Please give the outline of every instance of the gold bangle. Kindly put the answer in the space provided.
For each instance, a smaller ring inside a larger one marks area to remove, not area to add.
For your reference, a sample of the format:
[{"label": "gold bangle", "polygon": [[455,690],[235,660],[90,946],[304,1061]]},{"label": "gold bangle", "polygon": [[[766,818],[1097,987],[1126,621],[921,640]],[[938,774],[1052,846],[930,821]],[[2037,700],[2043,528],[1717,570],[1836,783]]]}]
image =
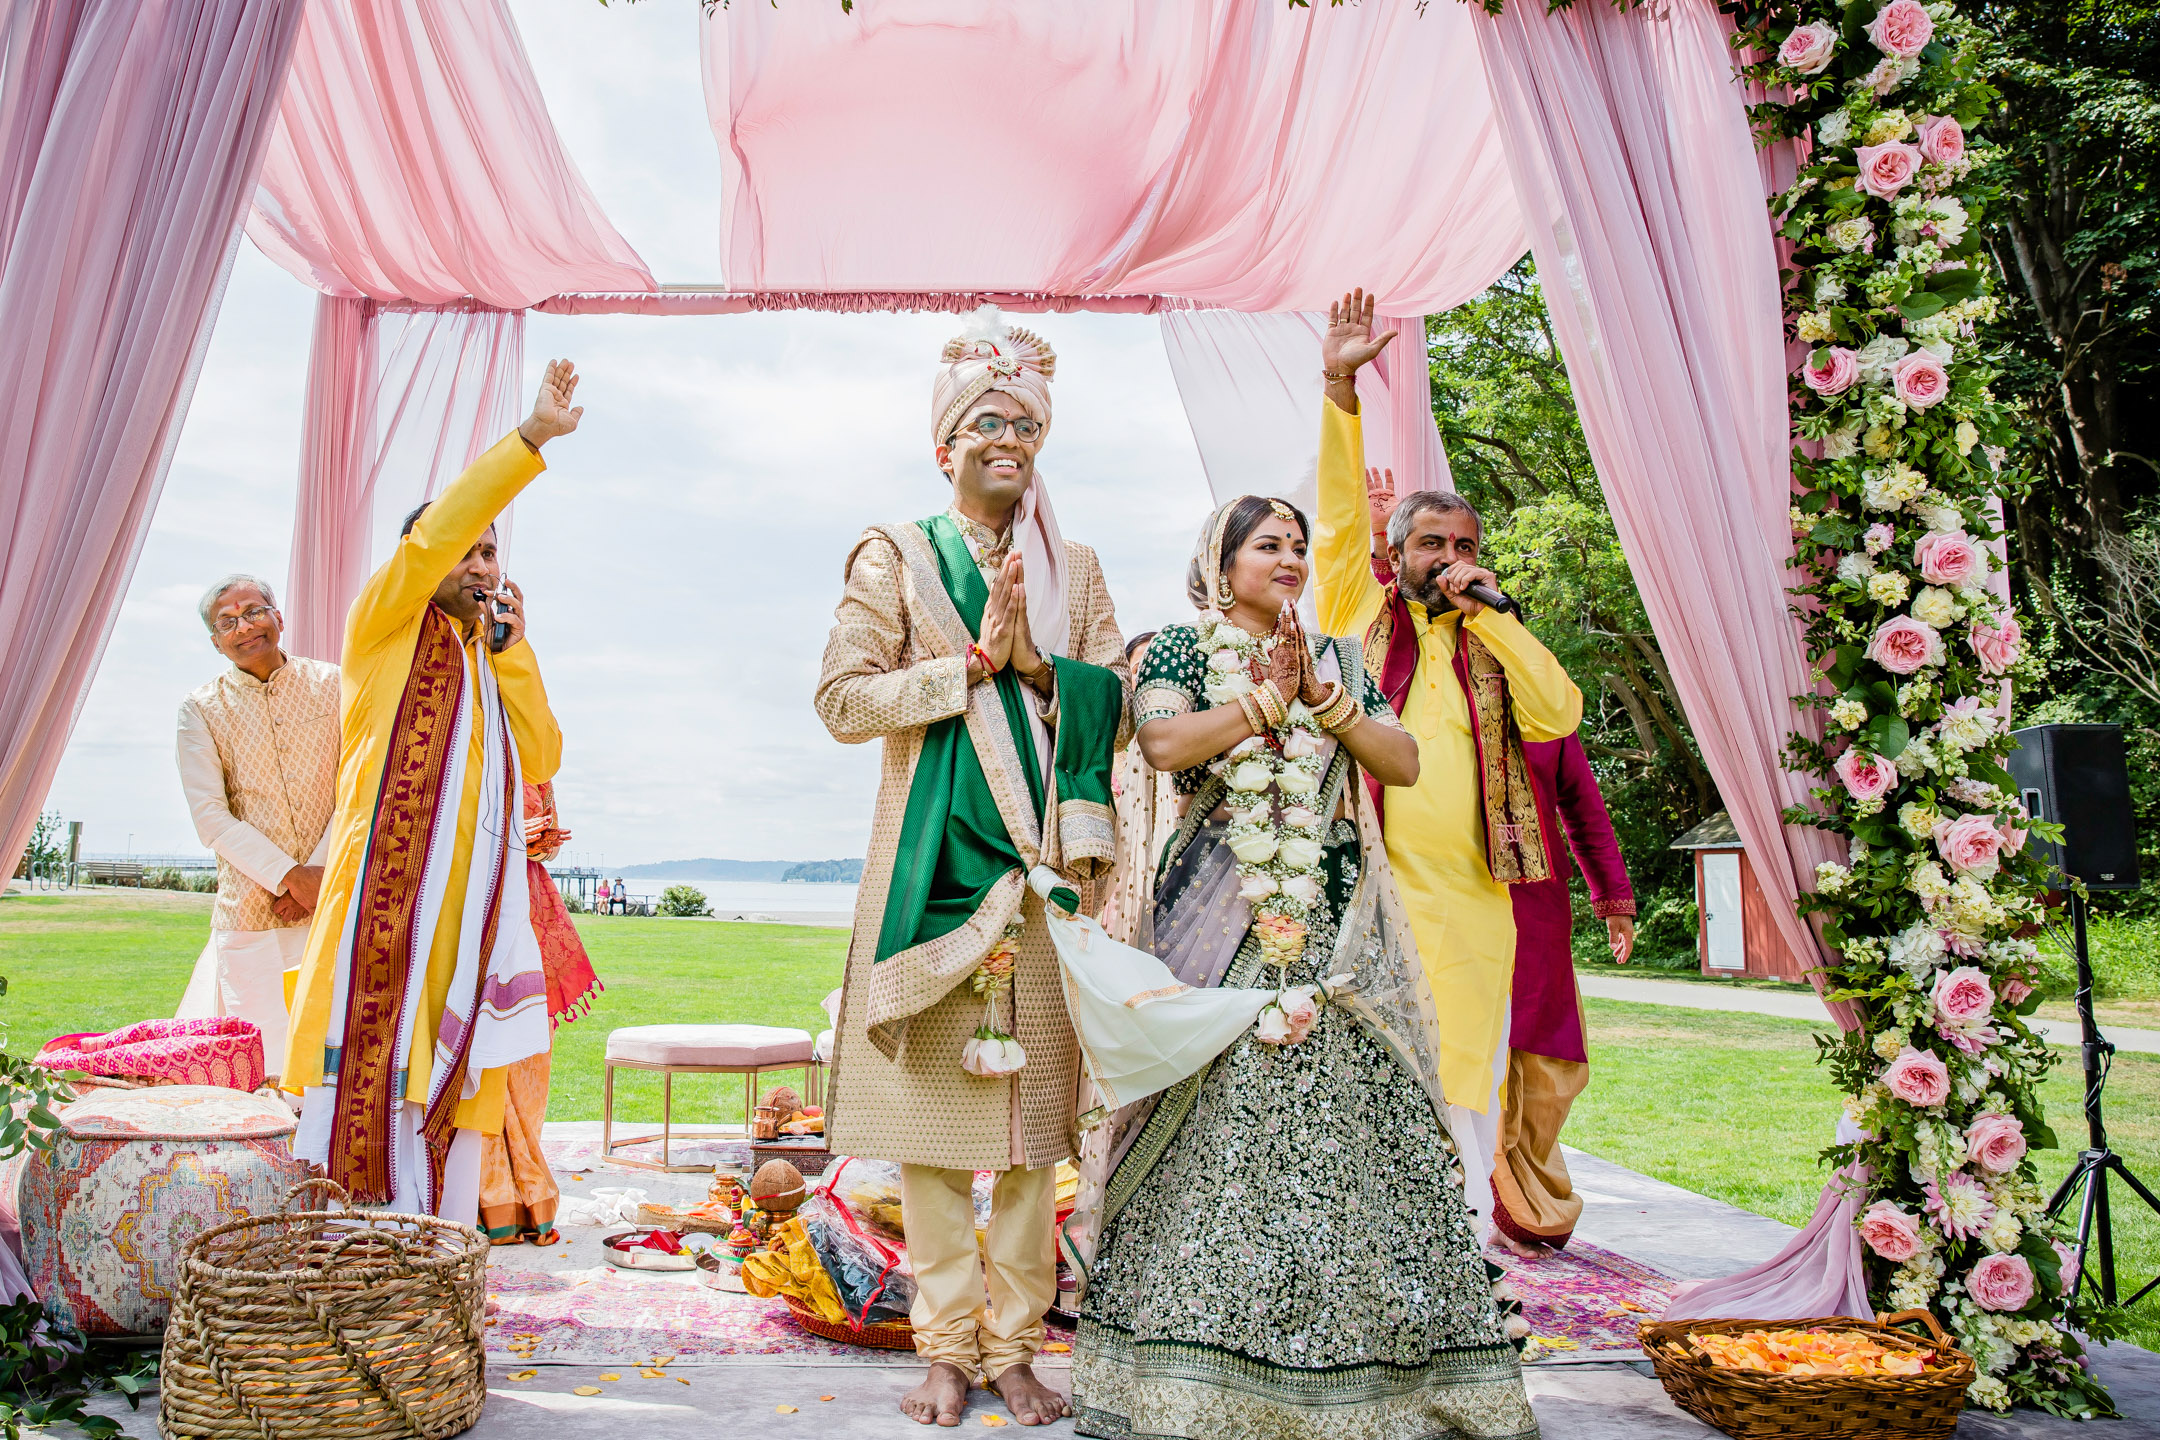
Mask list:
[{"label": "gold bangle", "polygon": [[1264,718],[1251,694],[1236,696],[1236,703],[1248,725],[1256,736],[1265,732]]},{"label": "gold bangle", "polygon": [[1263,683],[1254,693],[1268,719],[1270,731],[1279,728],[1287,721],[1288,707],[1272,679]]}]

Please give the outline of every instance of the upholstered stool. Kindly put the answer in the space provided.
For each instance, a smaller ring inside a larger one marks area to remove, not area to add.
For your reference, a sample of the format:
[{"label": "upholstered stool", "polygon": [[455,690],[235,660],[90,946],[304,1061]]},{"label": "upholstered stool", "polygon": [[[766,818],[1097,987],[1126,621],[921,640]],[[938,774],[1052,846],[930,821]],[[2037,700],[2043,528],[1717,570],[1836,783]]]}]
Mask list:
[{"label": "upholstered stool", "polygon": [[288,1188],[307,1176],[308,1167],[289,1153],[296,1117],[282,1101],[221,1086],[171,1085],[136,1089],[97,1089],[60,1110],[61,1130],[48,1152],[30,1157],[20,1183],[20,1224],[26,1270],[49,1313],[91,1335],[146,1334],[164,1329],[184,1245],[205,1230],[246,1215],[280,1212]]},{"label": "upholstered stool", "polygon": [[[744,1078],[744,1127],[707,1126],[683,1131],[685,1136],[747,1133],[747,1121],[756,1102],[759,1077],[767,1070],[803,1070],[806,1103],[821,1103],[823,1066],[814,1059],[812,1037],[804,1030],[752,1025],[707,1025],[665,1024],[612,1030],[606,1042],[603,1111],[603,1157],[618,1164],[671,1172],[709,1169],[705,1166],[672,1164],[672,1079],[675,1074],[741,1074]],[[661,1131],[616,1140],[612,1136],[615,1072],[619,1067],[663,1074],[663,1121]],[[614,1155],[616,1149],[658,1139],[663,1143],[660,1161]]]}]

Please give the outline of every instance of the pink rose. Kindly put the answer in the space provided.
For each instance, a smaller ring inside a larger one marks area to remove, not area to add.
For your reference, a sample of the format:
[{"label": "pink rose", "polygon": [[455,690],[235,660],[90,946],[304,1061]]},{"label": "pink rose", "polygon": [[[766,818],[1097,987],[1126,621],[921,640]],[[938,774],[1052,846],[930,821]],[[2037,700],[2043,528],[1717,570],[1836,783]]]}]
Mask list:
[{"label": "pink rose", "polygon": [[2005,673],[2017,660],[2021,651],[2021,627],[2013,616],[1999,629],[1976,622],[1970,629],[1970,643],[1983,673],[1997,675]]},{"label": "pink rose", "polygon": [[1855,801],[1873,800],[1887,794],[1896,784],[1897,776],[1894,766],[1856,745],[1844,751],[1833,764],[1833,771]]},{"label": "pink rose", "polygon": [[1987,876],[1996,873],[2004,842],[2002,833],[1987,816],[1968,814],[1953,819],[1939,820],[1933,828],[1933,839],[1939,853],[1948,865],[1958,872]]},{"label": "pink rose", "polygon": [[1984,1309],[1997,1312],[2014,1312],[2023,1310],[2033,1300],[2035,1277],[2028,1261],[2016,1254],[1992,1254],[1981,1259],[1968,1275],[1966,1288],[1975,1303]]},{"label": "pink rose", "polygon": [[1982,1170],[1994,1174],[2003,1174],[2014,1170],[2028,1150],[2021,1122],[2013,1115],[1986,1113],[1977,1118],[1965,1132],[1967,1152],[1974,1164]]},{"label": "pink rose", "polygon": [[1892,199],[1914,179],[1920,163],[1920,153],[1915,146],[1902,142],[1888,142],[1880,145],[1862,145],[1856,151],[1859,173],[1856,183],[1862,191],[1878,198]]},{"label": "pink rose", "polygon": [[1956,1025],[1985,1020],[1992,1008],[1995,998],[1994,990],[1984,972],[1973,966],[1962,966],[1939,975],[1930,994],[1937,1015],[1946,1022]]},{"label": "pink rose", "polygon": [[1926,666],[1942,663],[1943,651],[1940,636],[1934,629],[1907,615],[1900,614],[1884,621],[1872,635],[1866,656],[1894,674],[1909,675]]},{"label": "pink rose", "polygon": [[1928,584],[1964,587],[1981,583],[1990,571],[1985,548],[1962,530],[1924,534],[1914,545],[1913,560]]},{"label": "pink rose", "polygon": [[1779,62],[1803,75],[1815,75],[1827,68],[1837,48],[1837,32],[1826,23],[1816,22],[1794,28],[1781,45],[1778,54]]},{"label": "pink rose", "polygon": [[2013,1008],[2021,1004],[2031,995],[2033,987],[2022,975],[2012,974],[2003,978],[1999,987],[2001,997],[2005,1004]]},{"label": "pink rose", "polygon": [[1804,381],[1811,390],[1827,398],[1842,394],[1858,379],[1859,369],[1855,353],[1846,347],[1832,345],[1813,351],[1803,372]]},{"label": "pink rose", "polygon": [[1955,165],[1962,159],[1965,149],[1965,139],[1961,126],[1952,116],[1931,116],[1923,119],[1920,125],[1917,142],[1923,158],[1932,163],[1943,166]]},{"label": "pink rose", "polygon": [[1868,35],[1875,45],[1886,54],[1904,60],[1917,57],[1933,37],[1934,22],[1919,0],[1889,0],[1868,27]]},{"label": "pink rose", "polygon": [[1317,1018],[1318,1010],[1318,987],[1304,986],[1283,992],[1281,1003],[1288,1026],[1287,1043],[1296,1044],[1307,1038]]},{"label": "pink rose", "polygon": [[1933,1053],[1906,1046],[1883,1074],[1883,1081],[1897,1097],[1916,1107],[1925,1108],[1941,1104],[1949,1094],[1950,1080],[1946,1064]]},{"label": "pink rose", "polygon": [[1918,349],[1910,352],[1897,362],[1892,374],[1893,392],[1913,410],[1924,410],[1943,400],[1949,392],[1950,379],[1940,359],[1927,349]]},{"label": "pink rose", "polygon": [[2058,1258],[2060,1268],[2059,1277],[2062,1293],[2069,1296],[2073,1291],[2079,1274],[2078,1256],[2075,1247],[2060,1240],[2051,1240],[2050,1243]]},{"label": "pink rose", "polygon": [[2004,816],[2000,822],[2004,854],[2015,855],[2021,852],[2028,836],[2028,831],[2016,822],[2026,817],[2021,809],[2015,816]]},{"label": "pink rose", "polygon": [[1873,1205],[1862,1215],[1859,1228],[1862,1240],[1879,1256],[1895,1264],[1911,1258],[1920,1249],[1918,1217],[1903,1211],[1890,1201],[1884,1200]]}]

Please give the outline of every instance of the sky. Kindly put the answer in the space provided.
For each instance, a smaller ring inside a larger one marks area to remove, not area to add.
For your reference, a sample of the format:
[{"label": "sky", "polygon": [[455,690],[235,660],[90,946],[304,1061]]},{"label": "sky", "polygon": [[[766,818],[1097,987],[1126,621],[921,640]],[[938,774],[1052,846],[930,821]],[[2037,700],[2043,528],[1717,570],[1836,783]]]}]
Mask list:
[{"label": "sky", "polygon": [[[929,461],[929,389],[939,347],[961,324],[954,316],[781,314],[701,317],[553,317],[527,318],[525,396],[552,355],[578,362],[583,425],[547,448],[550,468],[519,501],[504,560],[526,595],[532,640],[566,742],[557,800],[575,837],[564,859],[603,867],[678,858],[813,859],[863,855],[878,774],[878,746],[839,746],[810,705],[848,547],[867,523],[910,520],[943,509],[950,487]],[[157,514],[46,805],[83,824],[86,853],[200,853],[174,771],[173,738],[178,702],[223,667],[195,611],[204,587],[235,570],[285,583],[314,293],[242,242]],[[604,8],[591,0],[511,0],[559,133],[606,212],[663,283],[718,283],[719,166],[698,80],[695,4],[673,0]],[[1040,461],[1066,535],[1097,548],[1126,635],[1184,617],[1183,567],[1210,499],[1154,320],[1080,314],[1027,318],[1059,351],[1054,423]]]}]

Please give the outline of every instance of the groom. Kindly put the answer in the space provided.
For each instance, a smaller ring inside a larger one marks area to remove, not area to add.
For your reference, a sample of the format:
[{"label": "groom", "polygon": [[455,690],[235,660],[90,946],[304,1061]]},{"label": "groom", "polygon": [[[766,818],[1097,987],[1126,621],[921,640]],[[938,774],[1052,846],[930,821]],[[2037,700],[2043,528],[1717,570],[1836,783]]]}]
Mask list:
[{"label": "groom", "polygon": [[[956,1425],[978,1374],[1025,1425],[1049,1423],[1071,1410],[1031,1369],[1055,1289],[1055,1165],[1074,1153],[1078,1049],[1031,870],[1048,866],[1089,911],[1115,850],[1109,767],[1128,735],[1125,651],[1094,551],[1062,539],[1036,464],[1051,417],[1052,349],[987,306],[944,351],[931,403],[936,462],[951,484],[951,505],[915,524],[871,526],[851,551],[815,701],[820,718],[842,743],[883,739],[883,771],[836,1029],[830,1138],[835,1150],[901,1161],[904,1221],[918,1293],[910,1317],[930,1375],[901,1402],[919,1424]],[[971,1183],[976,1170],[996,1171],[988,1229],[979,1261]],[[984,1030],[1010,1036],[1017,1044],[971,1045]]]}]

